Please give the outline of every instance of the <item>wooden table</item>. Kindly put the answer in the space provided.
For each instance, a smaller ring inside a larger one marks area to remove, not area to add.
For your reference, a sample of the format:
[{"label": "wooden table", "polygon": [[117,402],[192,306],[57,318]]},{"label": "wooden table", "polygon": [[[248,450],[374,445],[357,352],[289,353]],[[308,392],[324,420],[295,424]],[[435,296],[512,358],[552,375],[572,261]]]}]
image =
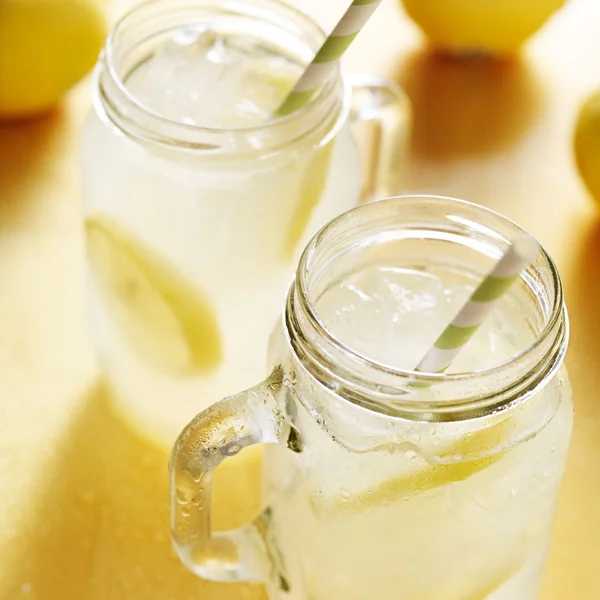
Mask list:
[{"label": "wooden table", "polygon": [[[129,438],[111,421],[94,386],[96,369],[85,328],[78,149],[81,124],[89,105],[89,82],[83,82],[55,114],[35,121],[0,125],[0,599],[72,600],[191,600],[195,598],[262,598],[260,589],[240,586],[231,588],[203,583],[184,572],[170,551],[163,526],[166,521],[166,453],[146,440]],[[600,405],[594,396],[600,384],[600,214],[575,173],[571,148],[571,133],[578,105],[588,91],[600,85],[600,4],[594,0],[573,0],[530,43],[520,59],[504,64],[482,61],[461,62],[432,55],[394,1],[386,0],[347,54],[346,70],[378,72],[401,83],[414,105],[414,133],[405,191],[440,193],[468,199],[503,212],[531,231],[553,255],[562,273],[572,325],[571,346],[568,359],[576,406],[576,424],[542,597],[547,600],[600,598],[600,518]],[[245,521],[249,512],[223,487],[217,498],[217,524],[229,526]],[[329,25],[346,5],[345,1],[296,0]],[[139,473],[119,472],[119,456],[139,455]],[[145,528],[130,535],[128,519],[139,519]],[[241,465],[236,477],[252,478],[256,470]],[[107,478],[106,464],[111,465],[109,491],[100,491]]]}]

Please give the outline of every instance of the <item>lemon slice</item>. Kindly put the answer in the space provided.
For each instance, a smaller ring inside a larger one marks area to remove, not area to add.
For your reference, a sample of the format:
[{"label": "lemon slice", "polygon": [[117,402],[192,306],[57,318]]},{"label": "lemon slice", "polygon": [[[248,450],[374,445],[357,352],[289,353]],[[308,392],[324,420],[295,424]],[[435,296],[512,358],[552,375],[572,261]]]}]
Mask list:
[{"label": "lemon slice", "polygon": [[436,457],[436,463],[421,461],[414,470],[352,494],[336,495],[326,497],[314,495],[311,502],[314,511],[320,514],[339,515],[355,514],[367,510],[390,505],[400,500],[430,490],[465,480],[499,461],[510,449],[514,431],[518,424],[517,415],[513,414],[484,428],[465,435],[445,447]]},{"label": "lemon slice", "polygon": [[123,337],[142,359],[161,371],[181,374],[212,370],[220,364],[222,354],[221,343],[216,313],[209,301],[200,291],[186,280],[169,262],[150,251],[112,220],[106,217],[96,216],[86,220],[86,237],[89,260],[103,298],[110,314]]},{"label": "lemon slice", "polygon": [[286,260],[291,258],[305,232],[311,217],[324,191],[328,176],[333,142],[329,143],[318,149],[310,161],[305,171],[299,196],[300,200],[292,214],[289,231],[285,239],[285,246],[284,251]]}]

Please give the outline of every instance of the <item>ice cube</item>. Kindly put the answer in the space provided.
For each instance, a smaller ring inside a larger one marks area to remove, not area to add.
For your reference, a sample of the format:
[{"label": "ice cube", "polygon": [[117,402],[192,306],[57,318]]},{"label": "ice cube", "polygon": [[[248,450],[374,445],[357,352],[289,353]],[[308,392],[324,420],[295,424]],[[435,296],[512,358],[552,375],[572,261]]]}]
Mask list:
[{"label": "ice cube", "polygon": [[151,58],[133,72],[127,83],[130,90],[144,104],[154,111],[170,119],[205,127],[249,127],[265,122],[283,99],[297,77],[298,66],[247,35],[223,34],[207,26],[191,25],[177,29],[156,51]]}]

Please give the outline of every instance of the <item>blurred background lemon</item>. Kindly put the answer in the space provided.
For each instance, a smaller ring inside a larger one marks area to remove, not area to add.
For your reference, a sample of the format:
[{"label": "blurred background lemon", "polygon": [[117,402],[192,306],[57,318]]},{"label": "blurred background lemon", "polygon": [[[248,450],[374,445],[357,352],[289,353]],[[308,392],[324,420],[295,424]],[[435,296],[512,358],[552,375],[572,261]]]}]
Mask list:
[{"label": "blurred background lemon", "polygon": [[541,27],[553,13],[564,4],[567,0],[402,0],[407,13],[424,32],[434,45],[442,49],[454,51],[480,51],[496,54],[509,54],[514,52],[524,41]]},{"label": "blurred background lemon", "polygon": [[574,133],[574,147],[576,162],[581,176],[590,192],[599,203],[600,201],[600,89],[589,97],[583,104],[580,109]]},{"label": "blurred background lemon", "polygon": [[54,106],[64,93],[87,73],[95,63],[107,33],[107,24],[101,5],[95,0],[0,0],[0,117],[17,118],[41,113]]}]

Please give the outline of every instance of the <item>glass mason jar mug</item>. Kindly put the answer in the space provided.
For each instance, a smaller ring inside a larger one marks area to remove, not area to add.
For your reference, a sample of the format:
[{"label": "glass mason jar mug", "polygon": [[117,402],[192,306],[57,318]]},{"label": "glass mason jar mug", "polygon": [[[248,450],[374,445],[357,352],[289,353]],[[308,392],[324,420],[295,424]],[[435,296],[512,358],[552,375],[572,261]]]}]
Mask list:
[{"label": "glass mason jar mug", "polygon": [[[494,212],[457,200],[427,197],[406,197],[377,202],[356,208],[331,222],[307,245],[288,296],[283,318],[270,342],[271,376],[258,386],[224,400],[199,414],[180,434],[171,458],[172,537],[181,562],[201,577],[221,581],[258,580],[265,582],[271,599],[390,600],[534,600],[537,596],[572,426],[571,391],[563,364],[569,332],[559,276],[554,264],[542,248],[445,374],[426,374],[412,370],[520,228]],[[223,460],[254,444],[265,444],[262,511],[254,522],[237,531],[211,531],[211,484],[213,471]]]},{"label": "glass mason jar mug", "polygon": [[[286,118],[269,118],[324,39],[325,33],[304,14],[276,0],[160,0],[140,5],[118,22],[109,36],[96,71],[95,108],[84,127],[83,152],[87,242],[92,274],[92,311],[94,332],[109,380],[129,416],[146,434],[171,446],[197,398],[219,396],[248,385],[265,372],[265,355],[250,350],[266,340],[301,250],[308,239],[326,221],[358,203],[362,184],[379,194],[393,184],[403,142],[408,106],[400,91],[388,83],[366,78],[352,86],[336,71],[306,106]],[[359,159],[348,124],[359,120],[386,123],[380,130],[378,159],[368,182],[361,182]]]}]

